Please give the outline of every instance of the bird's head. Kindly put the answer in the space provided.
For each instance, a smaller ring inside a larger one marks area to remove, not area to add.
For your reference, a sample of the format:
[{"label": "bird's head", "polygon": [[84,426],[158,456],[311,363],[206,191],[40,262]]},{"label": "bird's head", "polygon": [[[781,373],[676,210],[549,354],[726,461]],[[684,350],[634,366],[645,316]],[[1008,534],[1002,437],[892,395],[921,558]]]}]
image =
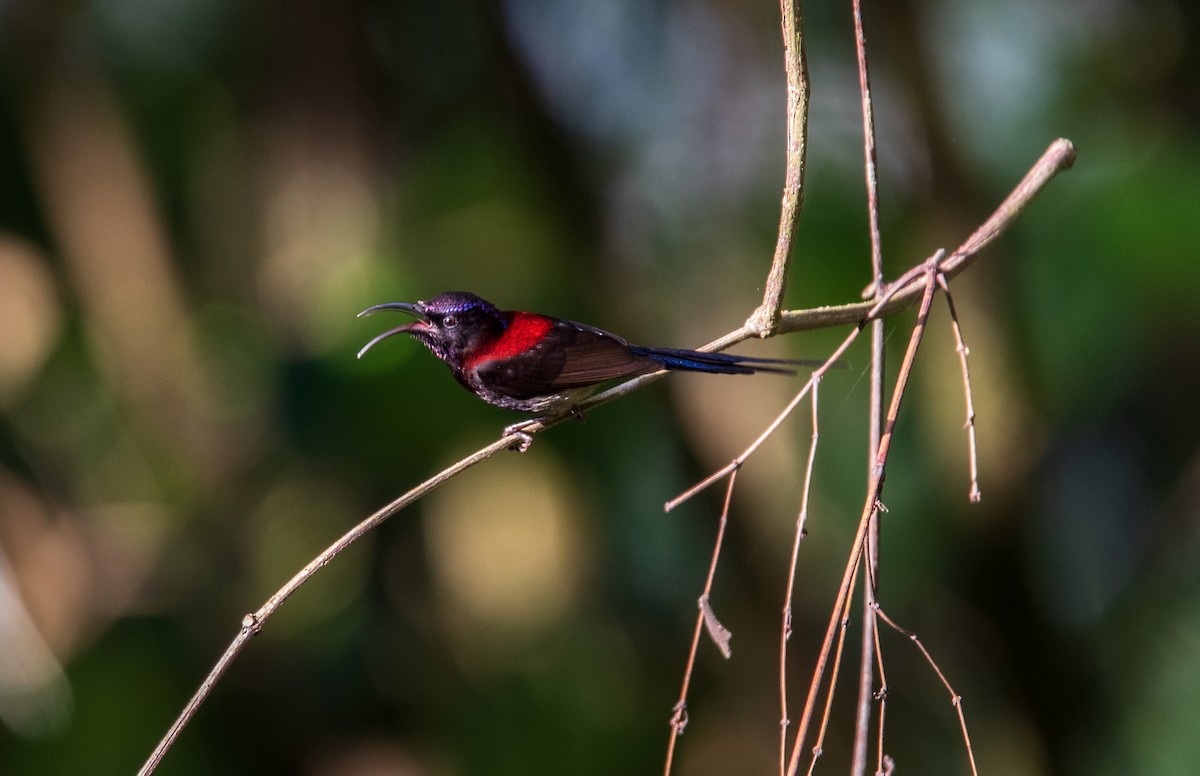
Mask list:
[{"label": "bird's head", "polygon": [[445,292],[427,301],[382,303],[360,312],[359,317],[382,311],[393,310],[416,316],[417,320],[386,331],[369,341],[358,353],[359,358],[380,341],[399,333],[408,333],[422,343],[440,359],[457,370],[471,354],[502,333],[505,325],[503,315],[489,302],[469,292]]}]

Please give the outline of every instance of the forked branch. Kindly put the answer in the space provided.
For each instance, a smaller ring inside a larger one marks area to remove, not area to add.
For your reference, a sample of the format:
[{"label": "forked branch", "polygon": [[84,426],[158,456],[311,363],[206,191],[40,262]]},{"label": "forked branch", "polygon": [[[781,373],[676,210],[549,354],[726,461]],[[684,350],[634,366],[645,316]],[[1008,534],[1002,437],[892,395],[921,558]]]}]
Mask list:
[{"label": "forked branch", "polygon": [[973,776],[978,776],[978,772],[969,735],[962,703],[962,696],[957,693],[929,651],[924,645],[917,634],[902,627],[894,621],[876,604],[876,611],[879,617],[885,621],[887,625],[910,640],[919,650],[951,697],[951,703],[956,710],[966,751]]}]

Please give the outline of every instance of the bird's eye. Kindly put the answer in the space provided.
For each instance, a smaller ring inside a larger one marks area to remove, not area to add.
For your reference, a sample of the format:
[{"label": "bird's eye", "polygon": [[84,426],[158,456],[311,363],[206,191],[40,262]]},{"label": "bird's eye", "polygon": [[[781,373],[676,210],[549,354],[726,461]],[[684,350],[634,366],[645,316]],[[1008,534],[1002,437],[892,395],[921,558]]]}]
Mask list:
[{"label": "bird's eye", "polygon": [[446,328],[455,328],[458,324],[458,320],[456,316],[452,315],[446,315],[442,321],[442,325]]}]

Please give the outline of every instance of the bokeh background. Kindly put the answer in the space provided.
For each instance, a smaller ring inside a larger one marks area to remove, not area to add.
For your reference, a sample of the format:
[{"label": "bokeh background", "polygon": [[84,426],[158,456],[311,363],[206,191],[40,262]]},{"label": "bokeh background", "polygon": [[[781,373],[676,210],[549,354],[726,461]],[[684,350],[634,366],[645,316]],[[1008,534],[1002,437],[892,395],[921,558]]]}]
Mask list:
[{"label": "bokeh background", "polygon": [[[354,318],[367,305],[468,288],[499,303],[586,320],[651,345],[697,346],[739,325],[758,303],[773,244],[783,172],[784,83],[776,4],[714,0],[453,0],[238,2],[231,0],[5,0],[0,13],[0,774],[133,773],[250,612],[318,551],[370,512],[458,457],[491,441],[512,417],[472,399],[415,343],[392,339],[358,362],[354,352],[391,320]],[[969,506],[961,384],[944,305],[937,306],[888,473],[880,585],[885,610],[922,637],[965,700],[977,759],[990,774],[1194,774],[1200,766],[1200,63],[1196,4],[1180,0],[928,0],[866,4],[880,151],[884,252],[890,276],[970,233],[1056,136],[1074,140],[1080,159],[953,287],[973,358],[984,502]],[[742,449],[801,384],[798,379],[675,376],[541,436],[526,455],[499,455],[383,525],[294,596],[235,664],[164,762],[163,774],[603,774],[659,772],[719,509],[720,488],[665,516],[661,504]],[[809,430],[804,409],[742,470],[712,604],[734,635],[731,661],[702,643],[677,774],[773,773],[779,725],[776,641]],[[853,302],[869,278],[858,97],[849,2],[805,4],[813,95],[807,197],[787,300],[790,307]],[[824,383],[814,503],[801,556],[792,649],[794,719],[860,508],[865,476],[866,352]],[[950,698],[910,643],[887,631],[888,750],[904,773],[968,772]],[[842,683],[822,770],[844,768],[856,689],[851,667]],[[741,346],[757,355],[820,356],[845,332],[816,332]],[[913,318],[890,322],[893,373]]]}]

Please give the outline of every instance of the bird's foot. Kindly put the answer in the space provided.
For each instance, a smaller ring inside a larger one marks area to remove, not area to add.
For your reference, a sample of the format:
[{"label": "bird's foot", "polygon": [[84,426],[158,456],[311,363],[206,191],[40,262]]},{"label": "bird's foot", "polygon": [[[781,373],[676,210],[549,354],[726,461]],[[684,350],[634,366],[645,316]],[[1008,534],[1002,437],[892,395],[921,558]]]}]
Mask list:
[{"label": "bird's foot", "polygon": [[533,440],[532,434],[524,430],[542,421],[544,419],[538,418],[523,421],[507,426],[504,430],[504,436],[517,436],[518,440],[512,443],[508,449],[523,453],[529,448]]},{"label": "bird's foot", "polygon": [[577,405],[571,405],[567,411],[559,415],[540,417],[526,420],[507,426],[504,430],[504,436],[516,435],[519,439],[510,445],[509,449],[524,453],[532,444],[533,434],[525,430],[534,426],[542,427],[551,421],[555,421],[570,416],[581,422],[586,420],[586,411]]}]

